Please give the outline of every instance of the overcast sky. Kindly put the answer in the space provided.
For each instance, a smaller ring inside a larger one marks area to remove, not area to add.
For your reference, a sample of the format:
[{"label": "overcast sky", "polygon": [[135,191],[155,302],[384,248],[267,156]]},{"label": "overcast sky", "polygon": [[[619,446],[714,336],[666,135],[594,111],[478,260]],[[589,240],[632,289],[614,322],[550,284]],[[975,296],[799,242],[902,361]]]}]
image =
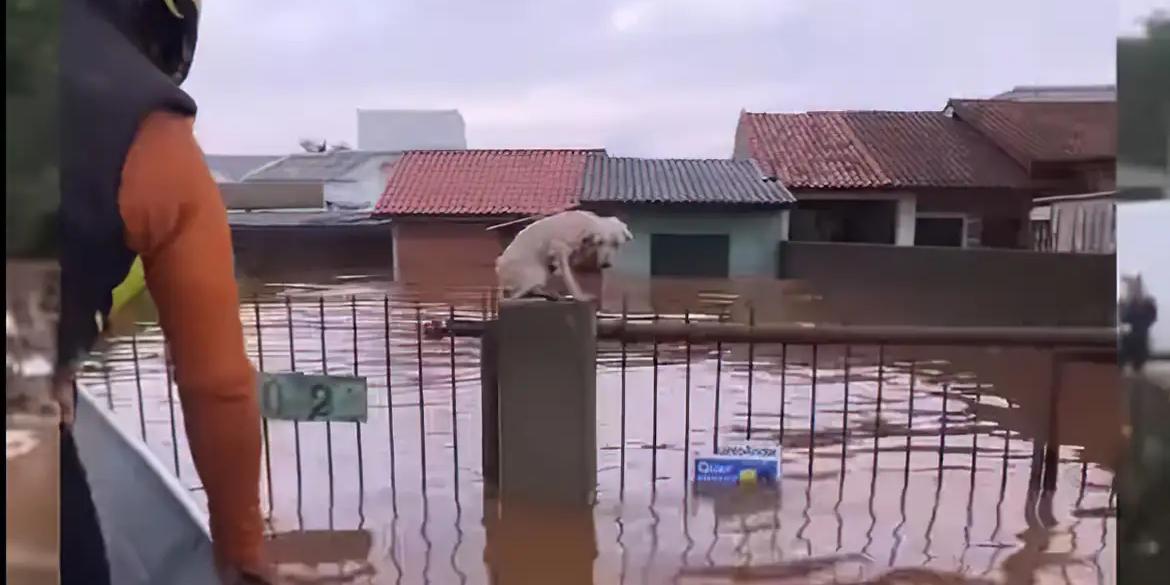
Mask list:
[{"label": "overcast sky", "polygon": [[465,117],[470,147],[605,147],[613,154],[634,156],[729,157],[738,111],[799,111],[823,109],[941,109],[948,97],[986,97],[1019,85],[1113,83],[1116,22],[1127,27],[1154,4],[1169,5],[1170,0],[1126,0],[1122,10],[1109,0],[483,0],[211,0],[205,3],[195,64],[186,87],[201,106],[196,132],[208,153],[278,154],[294,151],[299,137],[312,136],[356,143],[356,108],[459,108]]}]

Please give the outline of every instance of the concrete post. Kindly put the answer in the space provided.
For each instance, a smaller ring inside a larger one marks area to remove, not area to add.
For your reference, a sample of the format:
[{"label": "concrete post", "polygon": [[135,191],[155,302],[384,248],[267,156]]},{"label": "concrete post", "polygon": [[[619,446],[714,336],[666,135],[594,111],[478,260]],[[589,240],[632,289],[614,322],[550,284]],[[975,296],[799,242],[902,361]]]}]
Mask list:
[{"label": "concrete post", "polygon": [[568,301],[519,300],[501,302],[496,332],[498,342],[499,474],[499,494],[506,510],[510,502],[575,506],[591,506],[596,484],[596,423],[595,314],[590,304]]}]

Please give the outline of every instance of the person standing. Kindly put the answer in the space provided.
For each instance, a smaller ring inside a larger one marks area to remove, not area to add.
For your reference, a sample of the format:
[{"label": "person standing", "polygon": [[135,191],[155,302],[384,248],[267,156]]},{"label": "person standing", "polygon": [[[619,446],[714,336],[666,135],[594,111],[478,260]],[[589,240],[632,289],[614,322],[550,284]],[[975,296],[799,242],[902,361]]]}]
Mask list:
[{"label": "person standing", "polygon": [[198,32],[198,0],[65,0],[62,7],[61,50],[61,204],[58,212],[61,272],[61,314],[58,329],[57,386],[63,414],[61,445],[62,584],[109,584],[109,565],[89,486],[71,431],[76,366],[104,329],[111,307],[111,291],[126,277],[136,256],[142,259],[147,287],[158,308],[162,327],[170,343],[192,456],[207,495],[216,561],[225,583],[272,583],[275,577],[263,557],[263,523],[259,503],[261,438],[255,375],[245,351],[227,212],[192,130],[197,105],[179,86],[190,71]]}]

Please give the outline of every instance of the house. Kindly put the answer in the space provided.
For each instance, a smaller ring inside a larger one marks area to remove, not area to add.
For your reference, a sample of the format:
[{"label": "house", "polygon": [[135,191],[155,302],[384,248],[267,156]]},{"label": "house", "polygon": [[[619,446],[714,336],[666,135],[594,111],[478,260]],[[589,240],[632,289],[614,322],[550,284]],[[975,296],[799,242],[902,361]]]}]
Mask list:
[{"label": "house", "polygon": [[324,152],[310,152],[291,154],[275,160],[244,175],[239,182],[251,185],[294,184],[320,186],[325,207],[329,209],[372,209],[381,194],[395,163],[402,154],[397,152],[338,149]]},{"label": "house", "polygon": [[779,242],[786,238],[787,210],[796,200],[779,182],[768,178],[752,160],[709,160],[622,158],[596,154],[588,157],[585,168],[580,207],[608,215],[617,215],[626,222],[635,237],[617,258],[613,270],[623,276],[650,277],[699,277],[718,278],[775,275]]},{"label": "house", "polygon": [[279,155],[205,155],[205,159],[212,174],[217,183],[231,183],[238,182],[251,171],[281,158]]},{"label": "house", "polygon": [[237,272],[250,276],[270,276],[317,271],[327,274],[331,278],[351,273],[391,272],[393,259],[389,221],[371,216],[367,211],[287,210],[283,209],[228,213]]},{"label": "house", "polygon": [[409,151],[397,162],[373,215],[392,219],[395,279],[408,282],[453,282],[474,285],[495,283],[494,261],[511,237],[521,226],[517,222],[507,229],[488,229],[536,215],[557,213],[578,206],[587,159],[600,150],[535,149],[481,150]]},{"label": "house", "polygon": [[1112,84],[1096,85],[1040,86],[1018,86],[1009,91],[993,96],[994,100],[1028,101],[1039,102],[1075,102],[1079,101],[1098,102],[1117,101],[1117,86]]},{"label": "house", "polygon": [[796,241],[968,247],[973,246],[1020,248],[1030,245],[1028,214],[1031,208],[1031,185],[1023,167],[971,126],[943,112],[865,111],[832,111],[800,113],[741,113],[736,132],[733,159],[755,159],[767,176],[777,178],[798,200],[789,217],[788,239]]},{"label": "house", "polygon": [[1052,196],[1116,190],[1117,134],[1117,99],[1097,101],[1036,101],[953,99],[947,103],[945,114],[972,127],[1008,155],[1024,169],[1037,196]]}]

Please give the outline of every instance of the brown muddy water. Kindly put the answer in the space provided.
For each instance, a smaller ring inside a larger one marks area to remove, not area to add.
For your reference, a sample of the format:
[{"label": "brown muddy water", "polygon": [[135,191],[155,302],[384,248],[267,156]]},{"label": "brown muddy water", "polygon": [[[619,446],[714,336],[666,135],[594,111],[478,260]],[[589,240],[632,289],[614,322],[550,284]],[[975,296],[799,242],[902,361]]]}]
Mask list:
[{"label": "brown muddy water", "polygon": [[[601,342],[598,354],[598,498],[591,514],[534,509],[517,502],[503,509],[483,497],[478,339],[420,340],[419,323],[450,315],[478,319],[491,309],[485,289],[403,286],[373,276],[313,284],[299,280],[246,286],[242,315],[252,359],[265,370],[355,374],[368,377],[371,404],[367,424],[269,423],[261,499],[271,518],[272,554],[281,563],[313,566],[336,583],[1114,583],[1116,517],[1112,473],[1120,429],[1119,388],[1114,366],[1068,364],[1059,415],[1062,432],[1057,490],[1047,495],[1028,488],[1034,471],[1034,441],[1047,414],[1050,355],[1031,350],[830,347],[811,346],[635,344],[622,345]],[[89,369],[83,381],[125,428],[142,437],[201,501],[203,495],[185,443],[182,415],[166,375],[160,331],[146,308],[132,316],[141,323],[115,339],[107,351],[109,367]],[[784,446],[779,490],[711,495],[691,490],[686,468],[694,454],[749,439],[779,442]],[[705,319],[728,299],[698,294],[704,289],[656,285],[637,300],[606,290],[604,310],[653,306],[676,315],[684,308]],[[752,289],[757,321],[801,320],[802,304],[816,295],[784,282],[730,286],[724,290]],[[747,315],[741,298],[728,309],[734,319]]]}]

